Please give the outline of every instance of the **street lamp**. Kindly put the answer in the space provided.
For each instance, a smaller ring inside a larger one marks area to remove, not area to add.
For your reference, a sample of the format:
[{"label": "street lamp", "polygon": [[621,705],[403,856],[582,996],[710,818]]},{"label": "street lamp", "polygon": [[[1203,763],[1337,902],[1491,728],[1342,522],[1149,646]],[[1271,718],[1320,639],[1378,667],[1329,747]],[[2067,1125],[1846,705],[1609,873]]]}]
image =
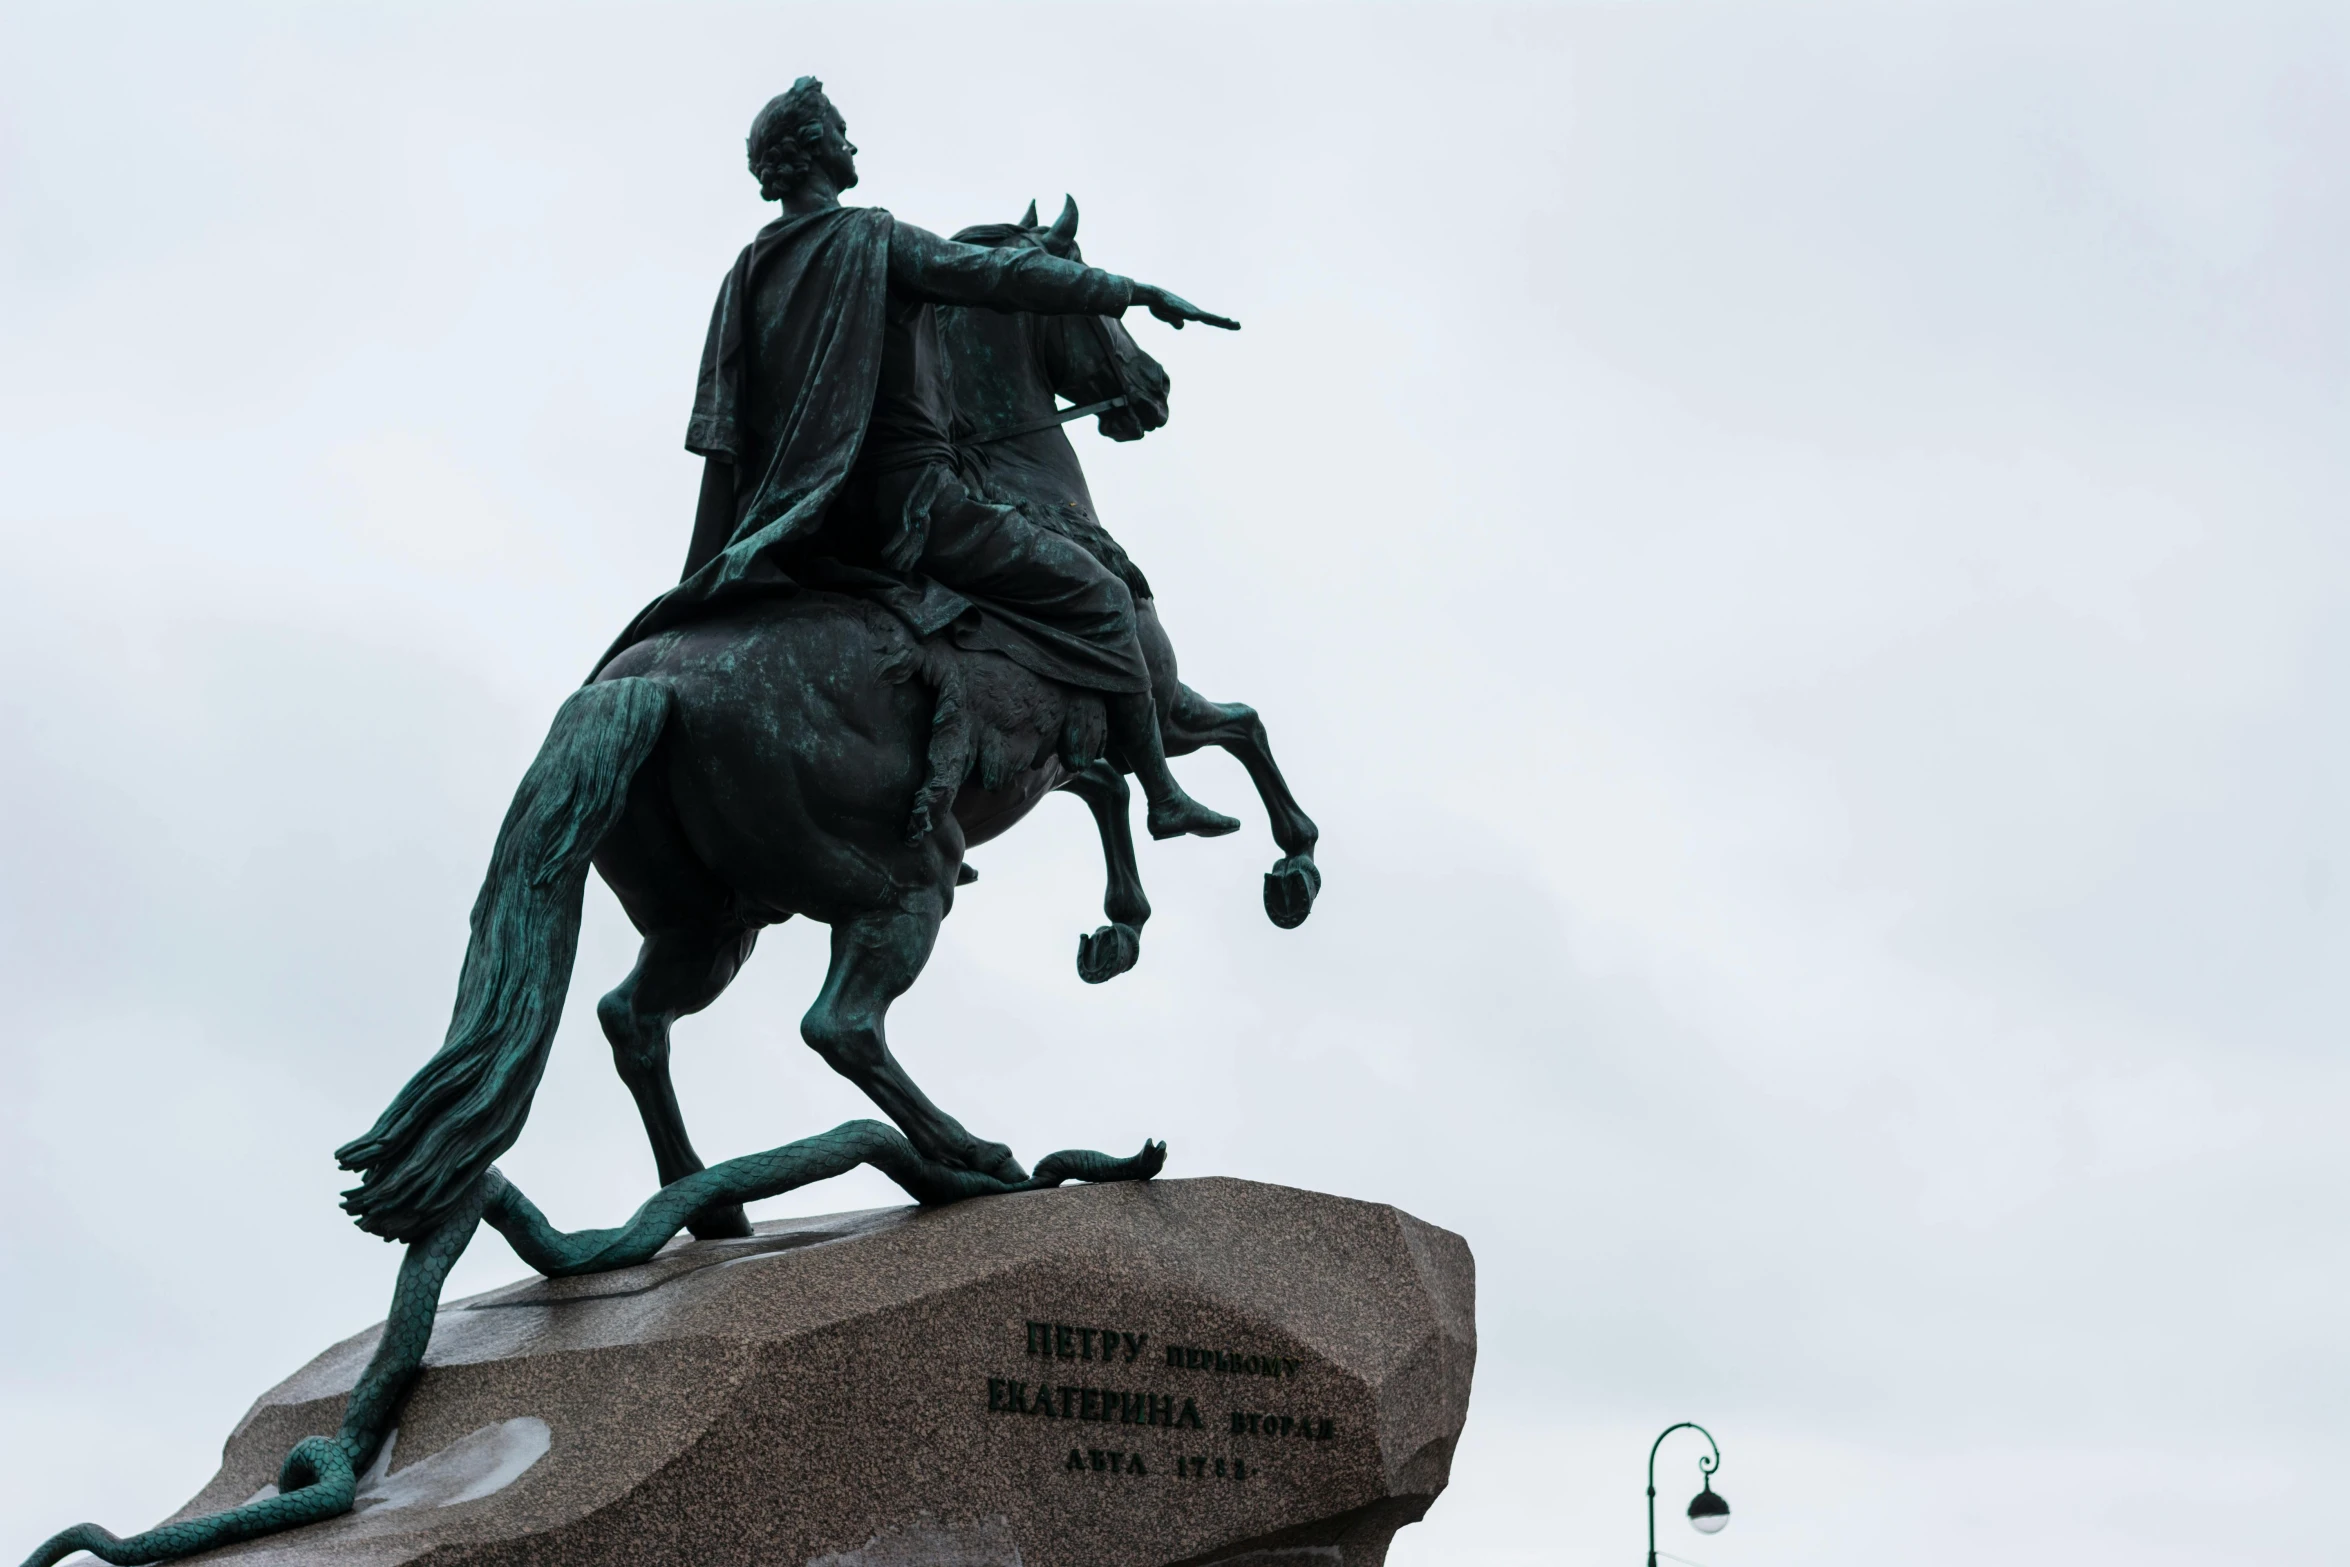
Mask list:
[{"label": "street lamp", "polygon": [[1666,1437],[1681,1429],[1695,1430],[1708,1441],[1711,1453],[1698,1459],[1701,1476],[1701,1492],[1689,1502],[1687,1513],[1692,1527],[1704,1534],[1715,1534],[1727,1525],[1730,1510],[1726,1500],[1711,1489],[1710,1480],[1720,1465],[1719,1447],[1708,1431],[1694,1422],[1682,1422],[1666,1428],[1652,1445],[1649,1459],[1647,1492],[1649,1545],[1647,1567],[1657,1567],[1654,1472],[1657,1453]]}]

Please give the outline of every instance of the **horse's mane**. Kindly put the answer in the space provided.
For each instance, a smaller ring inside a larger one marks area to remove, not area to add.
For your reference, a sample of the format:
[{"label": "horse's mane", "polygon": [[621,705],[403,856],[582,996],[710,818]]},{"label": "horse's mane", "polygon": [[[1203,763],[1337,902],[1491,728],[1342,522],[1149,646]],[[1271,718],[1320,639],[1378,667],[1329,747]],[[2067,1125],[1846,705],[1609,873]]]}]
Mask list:
[{"label": "horse's mane", "polygon": [[1024,225],[1005,223],[990,223],[970,226],[956,232],[951,238],[955,242],[999,249],[1013,241],[1034,236],[1037,231]]},{"label": "horse's mane", "polygon": [[[993,495],[989,498],[1013,505],[1036,524],[1074,539],[1124,581],[1137,600],[1152,598],[1151,586],[1121,546],[1088,514],[1076,509],[1045,505],[1027,497]],[[986,223],[965,227],[950,237],[956,242],[996,249],[1023,242],[1043,248],[1042,230],[1030,223]]]}]

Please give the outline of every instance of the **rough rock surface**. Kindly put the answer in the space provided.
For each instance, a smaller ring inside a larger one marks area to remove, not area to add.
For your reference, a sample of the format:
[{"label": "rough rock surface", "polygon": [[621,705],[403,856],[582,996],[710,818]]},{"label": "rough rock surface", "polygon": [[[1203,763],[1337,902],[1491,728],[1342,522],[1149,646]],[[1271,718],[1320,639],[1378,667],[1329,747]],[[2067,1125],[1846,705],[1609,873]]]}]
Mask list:
[{"label": "rough rock surface", "polygon": [[[390,1454],[365,1481],[354,1515],[197,1559],[257,1567],[538,1564],[548,1567],[1208,1567],[1377,1567],[1395,1528],[1419,1518],[1443,1487],[1467,1406],[1474,1355],[1473,1262],[1463,1240],[1385,1206],[1232,1179],[1109,1185],[771,1223],[746,1241],[677,1243],[641,1267],[582,1279],[528,1281],[445,1306]],[[333,1431],[377,1329],[333,1347],[259,1400],[229,1439],[220,1472],[184,1513],[210,1511],[254,1496],[300,1437]]]}]

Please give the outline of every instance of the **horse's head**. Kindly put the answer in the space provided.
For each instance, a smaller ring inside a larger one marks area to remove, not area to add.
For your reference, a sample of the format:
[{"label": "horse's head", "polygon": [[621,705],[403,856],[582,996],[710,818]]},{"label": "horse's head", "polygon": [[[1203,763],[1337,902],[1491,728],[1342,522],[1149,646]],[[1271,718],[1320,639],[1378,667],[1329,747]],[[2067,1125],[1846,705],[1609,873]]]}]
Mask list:
[{"label": "horse's head", "polygon": [[[1081,406],[1123,395],[1127,405],[1099,415],[1100,432],[1115,440],[1132,441],[1168,422],[1171,381],[1163,366],[1141,349],[1116,317],[1044,316],[1032,319],[1038,363],[1053,393]],[[990,246],[1039,249],[1065,260],[1083,262],[1077,243],[1078,212],[1073,199],[1066,197],[1063,212],[1049,228],[1040,225],[1033,201],[1020,223],[969,228],[954,236],[960,241]]]}]

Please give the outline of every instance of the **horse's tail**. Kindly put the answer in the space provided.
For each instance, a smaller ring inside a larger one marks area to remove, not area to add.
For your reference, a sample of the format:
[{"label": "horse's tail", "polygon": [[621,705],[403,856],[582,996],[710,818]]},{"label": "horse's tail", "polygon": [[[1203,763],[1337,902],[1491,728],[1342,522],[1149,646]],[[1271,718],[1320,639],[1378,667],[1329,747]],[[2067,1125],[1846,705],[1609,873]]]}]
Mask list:
[{"label": "horse's tail", "polygon": [[631,781],[663,733],[674,700],[668,686],[637,677],[586,685],[565,702],[506,814],[477,903],[452,1020],[443,1047],[404,1087],[368,1133],[336,1151],[341,1167],[360,1173],[360,1184],[343,1195],[343,1206],[365,1230],[391,1239],[412,1240],[432,1230],[522,1129],[558,1024],[575,957],[589,857],[624,811]]}]

